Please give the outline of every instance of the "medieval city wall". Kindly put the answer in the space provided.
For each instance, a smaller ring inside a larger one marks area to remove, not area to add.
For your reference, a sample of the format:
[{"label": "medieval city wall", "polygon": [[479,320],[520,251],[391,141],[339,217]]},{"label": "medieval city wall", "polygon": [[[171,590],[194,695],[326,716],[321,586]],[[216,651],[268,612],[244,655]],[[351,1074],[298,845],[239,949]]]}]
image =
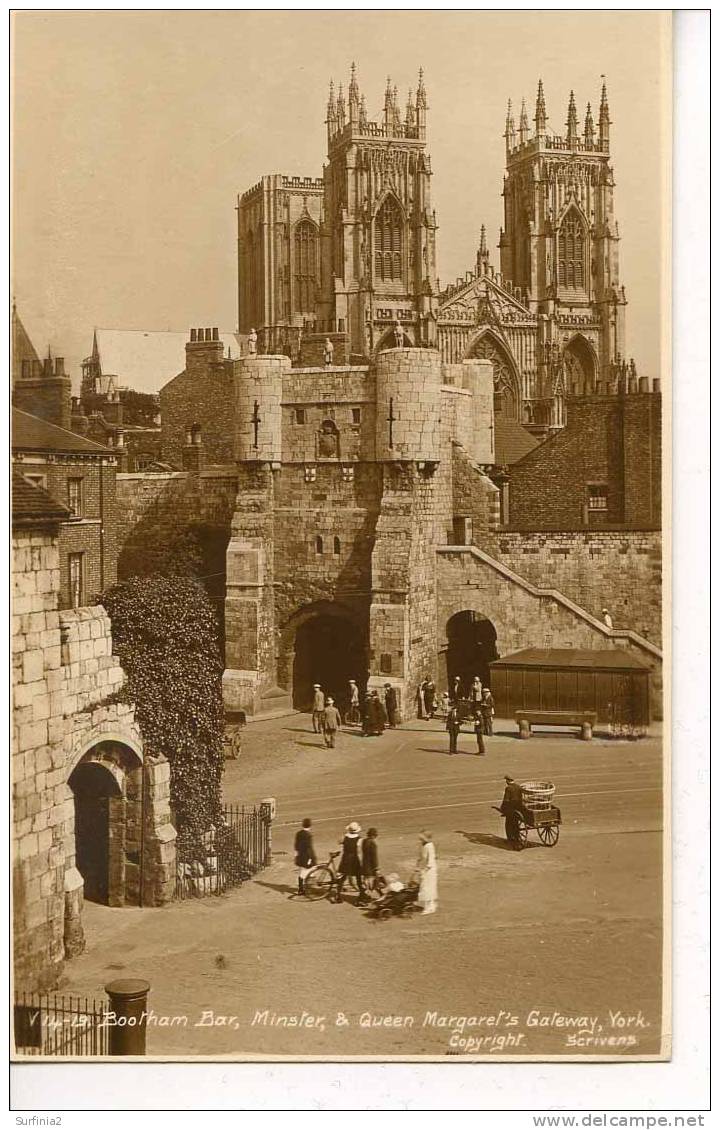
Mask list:
[{"label": "medieval city wall", "polygon": [[[142,740],[134,722],[134,706],[113,701],[126,677],[112,651],[110,622],[102,607],[57,611],[60,574],[57,538],[47,532],[19,531],[13,537],[13,733],[12,766],[15,857],[13,862],[15,970],[17,986],[28,989],[54,986],[64,956],[71,956],[83,948],[82,922],[83,881],[75,865],[75,808],[69,777],[79,760],[98,742],[113,741],[141,754]],[[157,849],[150,848],[146,875],[147,903],[166,901],[174,879],[174,831],[170,826],[169,799],[162,796],[162,786],[154,807],[149,809],[148,841],[157,840]],[[159,779],[170,770],[163,758],[156,771]],[[161,825],[168,826],[155,836]]]},{"label": "medieval city wall", "polygon": [[505,562],[494,559],[473,547],[449,547],[437,553],[437,637],[439,652],[447,645],[447,623],[458,611],[471,610],[491,621],[497,633],[497,651],[502,656],[526,647],[598,649],[625,647],[653,669],[651,679],[654,714],[662,717],[662,660],[659,647],[621,630],[608,630],[603,623],[578,607],[564,594],[557,596],[550,592],[548,584],[537,585],[512,570]]},{"label": "medieval city wall", "polygon": [[629,628],[658,645],[662,646],[662,534],[658,531],[569,531],[549,532],[499,530],[475,543],[537,586],[559,590],[598,619],[602,619],[602,609],[608,607],[616,628]]},{"label": "medieval city wall", "polygon": [[118,576],[122,580],[131,575],[152,573],[168,545],[190,527],[197,524],[229,534],[237,490],[237,476],[234,466],[208,468],[198,472],[143,472],[119,474],[116,481],[117,505]]}]

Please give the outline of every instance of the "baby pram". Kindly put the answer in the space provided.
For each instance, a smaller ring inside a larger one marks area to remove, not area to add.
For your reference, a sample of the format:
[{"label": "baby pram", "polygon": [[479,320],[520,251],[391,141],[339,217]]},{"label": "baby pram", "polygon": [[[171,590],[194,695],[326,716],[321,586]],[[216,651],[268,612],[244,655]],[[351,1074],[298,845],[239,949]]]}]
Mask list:
[{"label": "baby pram", "polygon": [[367,911],[368,917],[376,919],[386,919],[392,916],[406,917],[411,914],[418,897],[419,885],[412,881],[405,885],[401,883],[397,876],[388,876],[385,891],[381,898],[374,901]]}]

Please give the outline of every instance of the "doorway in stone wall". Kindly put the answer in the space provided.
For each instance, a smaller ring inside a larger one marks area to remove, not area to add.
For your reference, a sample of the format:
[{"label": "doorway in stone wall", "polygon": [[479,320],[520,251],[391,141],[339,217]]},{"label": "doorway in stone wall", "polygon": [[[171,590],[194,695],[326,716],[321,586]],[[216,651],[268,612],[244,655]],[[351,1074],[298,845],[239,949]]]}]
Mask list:
[{"label": "doorway in stone wall", "polygon": [[473,678],[477,675],[485,686],[490,684],[490,663],[498,657],[496,629],[490,619],[472,610],[463,610],[450,617],[446,627],[447,643],[446,659],[448,687],[452,686],[455,676],[460,676],[462,693],[467,693]]},{"label": "doorway in stone wall", "polygon": [[89,750],[75,768],[68,779],[74,802],[75,864],[84,881],[84,899],[106,905],[138,904],[140,900],[140,873],[142,862],[142,763],[133,751],[117,742],[101,742]]},{"label": "doorway in stone wall", "polygon": [[336,614],[320,613],[309,618],[299,625],[295,634],[292,668],[292,684],[293,704],[296,709],[307,710],[312,708],[313,684],[319,683],[327,695],[332,695],[342,712],[346,709],[348,684],[351,678],[356,680],[362,694],[367,681],[367,656],[361,631],[350,618]]}]

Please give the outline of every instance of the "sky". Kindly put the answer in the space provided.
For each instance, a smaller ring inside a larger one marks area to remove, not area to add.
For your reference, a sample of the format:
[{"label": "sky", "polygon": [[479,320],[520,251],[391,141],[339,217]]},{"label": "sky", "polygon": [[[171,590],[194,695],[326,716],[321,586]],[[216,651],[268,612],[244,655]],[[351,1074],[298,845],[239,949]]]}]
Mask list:
[{"label": "sky", "polygon": [[661,300],[669,231],[669,19],[667,12],[517,12],[337,11],[238,12],[15,12],[13,19],[13,217],[12,289],[20,315],[38,350],[66,356],[66,369],[76,378],[96,327],[185,330],[196,325],[236,326],[236,197],[268,172],[320,177],[326,153],[325,111],[330,77],[346,86],[353,60],[371,119],[381,115],[387,75],[398,86],[401,106],[422,65],[428,97],[428,145],[433,167],[432,200],[437,216],[438,273],[443,286],[473,267],[481,223],[487,225],[492,262],[499,268],[498,235],[501,224],[506,104],[511,98],[517,115],[523,95],[533,117],[538,78],[543,78],[550,127],[564,133],[569,91],[574,88],[581,123],[589,100],[596,122],[602,75],[606,76],[611,116],[611,162],[615,171],[615,210],[620,229],[620,274],[628,295],[626,347],[644,374],[659,375],[667,311]]}]

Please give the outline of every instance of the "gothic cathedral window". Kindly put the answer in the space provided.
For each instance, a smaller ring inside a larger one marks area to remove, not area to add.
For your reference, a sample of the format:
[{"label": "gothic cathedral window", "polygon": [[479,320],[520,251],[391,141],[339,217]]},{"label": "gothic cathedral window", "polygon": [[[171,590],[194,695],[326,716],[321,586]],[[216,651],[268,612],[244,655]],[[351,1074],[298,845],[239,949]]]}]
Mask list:
[{"label": "gothic cathedral window", "polygon": [[316,228],[310,221],[305,220],[298,223],[295,230],[295,298],[294,307],[297,312],[306,313],[311,313],[315,311],[315,297],[317,278],[317,267]]},{"label": "gothic cathedral window", "polygon": [[375,275],[378,280],[387,281],[396,281],[402,279],[402,253],[403,249],[402,228],[403,223],[401,210],[396,200],[389,195],[376,215],[374,229],[375,255]]},{"label": "gothic cathedral window", "polygon": [[586,237],[583,223],[578,213],[573,209],[568,212],[562,222],[558,238],[558,285],[562,289],[584,290],[586,285]]}]

